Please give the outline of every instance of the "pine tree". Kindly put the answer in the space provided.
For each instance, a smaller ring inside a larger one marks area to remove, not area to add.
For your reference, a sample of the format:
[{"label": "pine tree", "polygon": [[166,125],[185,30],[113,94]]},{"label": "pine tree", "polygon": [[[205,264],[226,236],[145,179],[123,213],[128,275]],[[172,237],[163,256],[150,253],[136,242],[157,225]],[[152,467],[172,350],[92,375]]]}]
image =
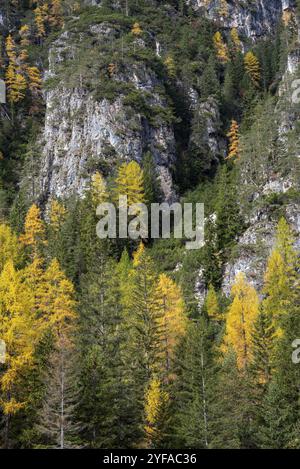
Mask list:
[{"label": "pine tree", "polygon": [[131,373],[124,365],[121,359],[121,348],[126,347],[127,341],[126,336],[122,334],[123,310],[121,302],[119,271],[113,262],[107,261],[103,255],[98,261],[93,270],[83,276],[81,280],[80,331],[82,353],[81,392],[80,416],[84,426],[83,439],[90,446],[94,448],[129,448],[141,437],[140,424],[136,407],[136,398],[135,383],[131,381]]},{"label": "pine tree", "polygon": [[205,68],[200,80],[201,95],[204,100],[210,96],[212,96],[217,99],[220,97],[220,83],[218,77],[216,67],[217,69],[215,57],[212,53],[208,60],[207,66]]},{"label": "pine tree", "polygon": [[37,430],[42,437],[42,448],[57,448],[62,449],[79,447],[78,436],[81,425],[76,419],[76,413],[78,405],[79,395],[78,387],[76,390],[77,381],[76,374],[74,369],[77,364],[73,350],[59,348],[53,351],[50,357],[49,366],[45,383],[46,390],[43,407],[39,413],[39,417],[40,423],[36,426]]},{"label": "pine tree", "polygon": [[151,153],[149,151],[144,155],[142,165],[143,173],[143,177],[145,196],[145,201],[149,204],[158,202],[160,198],[160,186],[153,157]]},{"label": "pine tree", "polygon": [[214,355],[212,348],[212,342],[213,335],[211,327],[203,317],[202,319],[190,325],[182,346],[178,352],[178,357],[177,359],[178,367],[176,371],[177,378],[174,384],[175,388],[175,397],[172,420],[170,430],[174,435],[171,443],[173,447],[194,448],[208,448],[213,446],[214,439],[220,430],[219,424],[215,419],[215,404],[217,399],[216,374],[217,368],[215,364]]},{"label": "pine tree", "polygon": [[54,348],[50,358],[50,367],[45,379],[46,393],[42,409],[40,413],[40,423],[37,428],[45,440],[45,444],[50,447],[57,447],[62,449],[67,447],[76,446],[76,440],[73,439],[78,431],[78,424],[75,420],[75,411],[77,406],[78,394],[76,390],[74,368],[76,361],[74,357],[74,342],[73,337],[76,327],[76,320],[77,316],[75,311],[74,288],[71,282],[67,280],[55,258],[45,272],[45,288],[44,295],[41,299],[41,309],[54,338]]}]

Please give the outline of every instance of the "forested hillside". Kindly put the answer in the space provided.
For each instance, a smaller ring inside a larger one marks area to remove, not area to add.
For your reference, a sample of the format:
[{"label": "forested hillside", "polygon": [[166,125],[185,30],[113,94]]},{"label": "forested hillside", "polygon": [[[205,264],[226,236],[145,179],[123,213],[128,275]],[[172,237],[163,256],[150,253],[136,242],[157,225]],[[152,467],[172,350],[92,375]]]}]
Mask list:
[{"label": "forested hillside", "polygon": [[[0,0],[0,78],[6,85],[6,103],[0,104],[0,339],[6,353],[0,357],[0,444],[1,448],[208,448],[300,448],[300,364],[292,357],[300,331],[300,1],[288,0]],[[184,239],[129,239],[100,239],[96,233],[98,204],[117,201],[123,194],[132,203],[205,203],[205,244],[201,249],[188,251]]]}]

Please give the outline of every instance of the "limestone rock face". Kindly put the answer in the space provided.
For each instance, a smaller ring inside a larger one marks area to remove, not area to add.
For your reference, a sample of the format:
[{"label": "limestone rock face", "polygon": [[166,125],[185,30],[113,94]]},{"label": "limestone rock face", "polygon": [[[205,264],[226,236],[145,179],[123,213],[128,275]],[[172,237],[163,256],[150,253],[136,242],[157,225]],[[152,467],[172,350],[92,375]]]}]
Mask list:
[{"label": "limestone rock face", "polygon": [[[260,292],[263,285],[263,278],[266,267],[267,259],[274,245],[275,239],[276,224],[272,215],[266,211],[258,212],[252,218],[250,226],[239,240],[235,255],[235,260],[227,265],[224,273],[223,290],[226,295],[230,296],[230,291],[236,276],[240,272],[244,272],[249,282]],[[285,215],[288,222],[293,228],[296,235],[296,241],[295,248],[300,250],[300,221],[299,204],[288,204],[285,208]]]},{"label": "limestone rock face", "polygon": [[234,27],[238,29],[240,33],[254,40],[268,33],[273,32],[283,11],[294,7],[294,2],[287,0],[258,0],[254,2],[243,2],[236,0],[227,0],[228,12],[222,16],[220,6],[220,0],[186,0],[186,3],[198,12],[204,11],[211,20],[221,20],[223,27],[230,29]]},{"label": "limestone rock face", "polygon": [[[292,84],[298,79],[300,60],[299,45],[298,43],[288,56],[285,70],[280,84],[278,93],[279,97],[274,116],[269,117],[277,120],[278,126],[277,130],[278,142],[284,150],[281,157],[285,158],[289,152],[294,150],[296,155],[294,166],[287,168],[283,174],[276,173],[270,174],[268,180],[259,188],[254,198],[253,209],[248,221],[248,228],[238,242],[233,260],[226,267],[224,272],[223,291],[228,296],[235,277],[238,272],[243,272],[259,292],[263,284],[263,277],[266,265],[266,261],[274,245],[277,219],[269,205],[259,209],[259,202],[263,196],[276,196],[283,197],[291,191],[299,191],[299,156],[296,149],[300,146],[299,132],[295,132],[291,143],[291,135],[296,128],[300,116],[298,103],[294,103],[292,95],[295,88]],[[293,228],[296,240],[295,246],[300,252],[300,206],[299,201],[283,203],[281,212]],[[282,9],[288,9],[294,6],[293,2],[282,1]]]},{"label": "limestone rock face", "polygon": [[[112,80],[117,78],[119,82],[130,86],[145,97],[147,106],[157,111],[157,115],[150,119],[140,113],[125,101],[121,91],[111,99],[107,99],[104,92],[100,98],[94,95],[81,77],[71,87],[58,77],[58,70],[64,66],[68,74],[68,62],[77,55],[73,40],[75,35],[65,32],[53,44],[49,54],[49,69],[46,74],[46,79],[51,80],[55,83],[45,94],[46,108],[45,123],[41,142],[43,146],[39,177],[38,178],[40,200],[44,202],[53,197],[65,197],[74,193],[82,195],[94,171],[101,170],[108,175],[116,164],[122,161],[137,160],[140,164],[145,151],[151,151],[157,168],[165,200],[171,201],[175,198],[170,169],[175,161],[175,139],[172,125],[159,118],[159,112],[167,108],[167,99],[161,91],[162,86],[154,71],[141,63],[138,67],[134,65],[119,73]],[[96,41],[105,37],[106,41],[117,33],[110,25],[104,23],[89,26],[88,35],[93,35]],[[97,84],[101,92],[101,81]]]}]

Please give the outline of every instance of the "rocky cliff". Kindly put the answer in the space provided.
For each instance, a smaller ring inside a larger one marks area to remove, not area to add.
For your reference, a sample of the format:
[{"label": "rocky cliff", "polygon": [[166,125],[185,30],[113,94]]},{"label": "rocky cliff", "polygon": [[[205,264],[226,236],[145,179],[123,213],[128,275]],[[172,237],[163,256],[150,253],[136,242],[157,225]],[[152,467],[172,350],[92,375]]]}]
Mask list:
[{"label": "rocky cliff", "polygon": [[[42,153],[40,176],[40,197],[47,199],[54,196],[64,197],[74,193],[82,194],[92,173],[97,170],[101,170],[105,173],[119,162],[134,159],[140,163],[146,150],[151,151],[155,161],[165,199],[170,201],[174,196],[170,171],[175,159],[175,139],[172,125],[160,116],[167,107],[167,97],[162,83],[154,70],[144,65],[133,64],[121,70],[114,70],[101,82],[101,77],[97,78],[97,64],[93,61],[97,52],[101,55],[101,45],[118,36],[119,32],[111,23],[90,25],[79,37],[74,33],[65,32],[52,44],[49,54],[49,68],[46,75],[47,80],[52,83],[51,88],[45,94],[46,108],[45,125],[42,137],[45,143]],[[145,105],[144,111],[134,108],[134,97]],[[93,48],[89,59],[85,62],[85,47]],[[133,98],[132,104],[122,92],[123,87]],[[80,67],[86,70],[94,67],[88,79]],[[120,90],[107,98],[115,84]],[[69,75],[76,74],[70,84]],[[143,42],[136,47],[144,47]],[[59,73],[63,68],[64,74]]]},{"label": "rocky cliff", "polygon": [[287,11],[294,8],[294,2],[290,0],[263,0],[244,2],[233,0],[228,1],[227,4],[218,0],[186,0],[187,4],[192,7],[195,11],[204,12],[211,19],[219,23],[226,29],[237,28],[244,36],[253,40],[265,35],[274,33],[279,20],[281,18],[283,11]]},{"label": "rocky cliff", "polygon": [[[164,65],[162,57],[171,48],[167,40],[161,43],[159,32],[147,25],[147,34],[134,39],[129,35],[133,20],[113,16],[95,21],[97,14],[93,12],[89,18],[73,16],[63,30],[50,45],[44,95],[46,106],[45,119],[42,132],[38,139],[41,155],[37,180],[37,196],[44,206],[53,197],[67,197],[73,193],[83,195],[93,173],[99,169],[108,178],[119,163],[133,159],[141,163],[144,154],[149,150],[153,155],[165,200],[172,201],[177,197],[172,174],[180,155],[191,147],[198,150],[208,149],[210,157],[206,167],[216,166],[225,154],[224,132],[220,131],[221,123],[220,108],[214,97],[203,99],[196,86],[207,64],[201,56],[194,64],[193,76],[183,70],[176,83],[176,89],[188,110],[179,129],[180,112],[174,112],[175,100],[170,91],[170,83],[161,72]],[[299,189],[296,166],[285,166],[286,154],[278,150],[273,168],[264,150],[255,156],[262,159],[261,170],[255,181],[256,188],[247,194],[247,210],[240,202],[247,229],[240,238],[224,271],[223,291],[228,295],[237,272],[244,271],[251,282],[260,290],[267,256],[274,244],[275,229],[279,209],[291,223],[300,242],[299,200],[290,195]],[[226,31],[234,27],[238,29],[245,44],[257,41],[264,36],[272,36],[281,17],[294,11],[294,1],[262,0],[255,2],[228,1],[225,11],[219,1],[186,0],[186,5],[202,16],[204,12],[215,29]],[[289,147],[299,145],[297,129],[298,111],[291,102],[291,83],[298,75],[300,52],[298,41],[296,39],[289,52],[277,94],[280,98],[271,116],[275,122],[274,137],[278,148],[283,147],[289,152]],[[240,186],[242,194],[253,183],[247,161],[241,172]],[[196,289],[200,305],[205,295],[201,270]],[[166,1],[168,14],[172,23],[176,11]],[[97,1],[86,1],[90,5],[102,4]],[[123,8],[116,2],[116,12]],[[296,153],[293,161],[298,161]]]},{"label": "rocky cliff", "polygon": [[[275,132],[277,159],[268,169],[265,176],[259,182],[255,191],[252,195],[253,199],[247,221],[248,228],[238,241],[233,260],[226,266],[224,274],[223,290],[228,296],[237,272],[244,272],[251,283],[260,291],[263,284],[263,277],[266,266],[266,261],[274,245],[277,222],[279,213],[285,217],[293,228],[296,240],[295,247],[300,250],[300,202],[298,194],[300,183],[300,174],[299,151],[300,140],[297,128],[300,116],[299,104],[293,102],[293,92],[299,76],[300,53],[298,43],[287,59],[286,68],[279,89],[280,97],[274,110],[274,114],[268,117],[275,123]],[[250,184],[246,174],[241,172],[241,189],[245,183]],[[262,158],[267,162],[267,155],[263,153]],[[290,161],[285,166],[285,161],[288,157]]]}]

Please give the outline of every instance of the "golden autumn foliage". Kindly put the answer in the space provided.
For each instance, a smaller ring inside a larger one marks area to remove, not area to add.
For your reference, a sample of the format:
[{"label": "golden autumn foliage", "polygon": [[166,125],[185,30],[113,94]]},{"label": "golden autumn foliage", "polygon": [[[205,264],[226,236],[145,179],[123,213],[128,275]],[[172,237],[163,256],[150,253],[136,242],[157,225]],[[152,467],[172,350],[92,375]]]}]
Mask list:
[{"label": "golden autumn foliage", "polygon": [[48,6],[49,5],[46,4],[39,6],[34,10],[35,19],[35,23],[37,31],[37,37],[41,39],[45,37],[46,35],[46,23],[48,20]]},{"label": "golden autumn foliage", "polygon": [[171,279],[166,274],[161,274],[159,278],[157,289],[158,302],[158,306],[160,313],[158,316],[158,321],[161,338],[165,371],[168,375],[171,367],[171,361],[174,357],[176,345],[178,344],[181,338],[185,335],[188,321],[185,312],[183,297],[180,287]]},{"label": "golden autumn foliage", "polygon": [[61,0],[52,0],[49,13],[49,22],[51,26],[58,27],[62,27],[63,25],[63,11],[62,7]]},{"label": "golden autumn foliage", "polygon": [[34,96],[40,93],[42,81],[39,69],[35,66],[30,67],[27,63],[28,57],[27,47],[29,44],[30,31],[28,25],[23,25],[20,30],[19,33],[21,39],[18,47],[10,34],[6,39],[6,51],[9,61],[5,74],[5,79],[7,87],[7,91],[8,101],[12,104],[18,103],[24,99],[26,94],[26,90],[29,89]]},{"label": "golden autumn foliage", "polygon": [[294,247],[295,240],[291,230],[285,219],[281,218],[278,224],[275,247],[269,257],[266,271],[264,279],[264,290],[265,298],[263,302],[264,311],[271,316],[273,326],[278,336],[282,334],[280,324],[282,318],[288,313],[290,304],[300,296],[299,274],[297,273],[299,268],[299,261],[297,253]]},{"label": "golden autumn foliage", "polygon": [[238,159],[240,155],[239,140],[240,140],[239,133],[239,127],[238,123],[234,120],[232,120],[230,129],[228,133],[227,132],[227,136],[229,140],[229,149],[228,154],[226,158],[228,160]]},{"label": "golden autumn foliage", "polygon": [[44,319],[46,319],[53,332],[57,340],[67,340],[74,329],[74,324],[77,316],[75,311],[76,303],[74,296],[74,287],[71,281],[68,280],[61,269],[58,261],[54,258],[51,262],[44,275],[45,287],[45,292],[43,297],[41,300],[41,309],[44,313]]},{"label": "golden autumn foliage", "polygon": [[135,36],[140,36],[142,33],[143,32],[141,27],[139,23],[137,22],[136,21],[133,25],[132,30],[131,28],[131,33]]},{"label": "golden autumn foliage", "polygon": [[116,73],[117,69],[117,65],[114,63],[110,63],[108,66],[108,73],[110,77],[114,77],[112,76]]},{"label": "golden autumn foliage", "polygon": [[19,31],[19,34],[21,38],[20,44],[22,48],[27,47],[30,43],[30,39],[29,41],[30,35],[30,30],[29,26],[25,24],[26,25],[22,25]]},{"label": "golden autumn foliage", "polygon": [[148,447],[152,447],[155,442],[158,441],[161,436],[160,434],[166,407],[169,401],[169,396],[166,391],[162,390],[162,386],[160,381],[156,378],[152,378],[146,391],[145,396],[145,419],[146,423],[145,426],[145,430]]},{"label": "golden autumn foliage", "polygon": [[173,79],[176,78],[176,68],[174,60],[171,56],[167,56],[164,62],[165,67],[166,65],[167,72],[169,77]]},{"label": "golden autumn foliage", "polygon": [[6,76],[8,88],[8,98],[11,103],[16,103],[24,99],[27,86],[25,77],[19,73],[14,74],[12,68],[8,67],[7,75]]},{"label": "golden autumn foliage", "polygon": [[115,200],[117,204],[119,200],[119,196],[127,196],[127,204],[130,205],[145,202],[144,186],[143,171],[137,162],[133,161],[129,163],[123,163],[119,168],[117,176],[115,180],[115,186],[114,190]]},{"label": "golden autumn foliage", "polygon": [[219,15],[224,18],[227,18],[229,14],[229,8],[228,4],[226,0],[219,0],[219,4],[218,11]]},{"label": "golden autumn foliage", "polygon": [[41,92],[41,88],[42,82],[41,75],[39,69],[35,66],[31,67],[27,67],[27,71],[29,82],[29,89],[32,93],[36,95],[40,93]]},{"label": "golden autumn foliage", "polygon": [[283,24],[287,27],[292,20],[293,16],[293,14],[291,10],[284,10],[282,14],[282,20]]},{"label": "golden autumn foliage", "polygon": [[16,63],[16,45],[14,40],[11,35],[12,34],[9,34],[6,39],[5,46],[6,52],[10,62]]},{"label": "golden autumn foliage", "polygon": [[254,325],[259,313],[259,299],[254,287],[248,284],[243,273],[239,273],[236,278],[231,292],[233,300],[228,310],[226,320],[226,330],[224,339],[224,343],[222,347],[223,352],[228,353],[231,349],[235,354],[238,368],[241,370],[245,369],[251,362],[252,358],[252,337],[254,329]]},{"label": "golden autumn foliage", "polygon": [[259,86],[261,77],[260,66],[259,60],[258,59],[252,51],[250,51],[245,55],[244,59],[244,63],[246,72],[250,78],[253,84],[257,87]]},{"label": "golden autumn foliage", "polygon": [[41,246],[41,245],[45,244],[45,227],[44,223],[41,218],[41,214],[40,210],[37,205],[33,204],[28,211],[25,221],[24,230],[24,234],[20,235],[20,240],[23,244],[31,249],[31,256],[36,257]]},{"label": "golden autumn foliage", "polygon": [[97,172],[92,176],[91,181],[91,187],[92,199],[95,206],[97,206],[100,204],[107,202],[108,198],[108,194],[107,185],[104,178],[100,172]]},{"label": "golden autumn foliage", "polygon": [[241,51],[242,47],[242,45],[241,41],[239,37],[238,31],[236,28],[232,28],[230,32],[230,37],[232,42],[232,46],[234,54],[236,54]]},{"label": "golden autumn foliage", "polygon": [[222,37],[221,33],[218,30],[213,37],[213,41],[217,57],[220,62],[224,64],[228,62],[229,60],[228,48]]},{"label": "golden autumn foliage", "polygon": [[60,202],[56,200],[52,200],[51,202],[49,218],[50,218],[50,225],[52,229],[56,232],[58,232],[61,227],[63,222],[64,222],[66,215],[66,209],[64,205]]},{"label": "golden autumn foliage", "polygon": [[0,273],[7,261],[11,260],[14,264],[19,261],[22,254],[20,245],[17,237],[15,233],[11,229],[8,225],[4,224],[0,224]]},{"label": "golden autumn foliage", "polygon": [[40,337],[41,325],[41,321],[36,317],[34,308],[33,291],[21,279],[21,274],[15,270],[14,266],[12,261],[7,261],[0,276],[0,336],[6,345],[6,369],[1,375],[0,382],[2,394],[1,404],[3,409],[4,414],[14,414],[20,410],[26,403],[23,398],[18,395],[18,386],[24,373],[33,366],[35,347]]}]

